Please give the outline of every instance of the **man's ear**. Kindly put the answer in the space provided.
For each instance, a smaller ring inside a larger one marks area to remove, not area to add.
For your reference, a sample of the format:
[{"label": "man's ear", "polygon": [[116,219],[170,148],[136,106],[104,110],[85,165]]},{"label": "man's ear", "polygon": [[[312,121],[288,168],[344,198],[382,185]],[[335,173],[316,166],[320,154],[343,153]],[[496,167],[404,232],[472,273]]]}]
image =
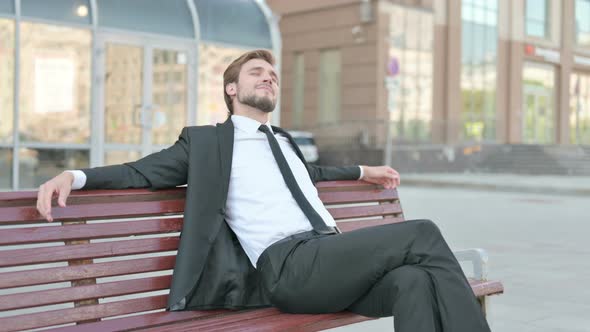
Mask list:
[{"label": "man's ear", "polygon": [[226,93],[230,96],[235,96],[237,94],[236,89],[236,83],[230,83],[225,86]]}]

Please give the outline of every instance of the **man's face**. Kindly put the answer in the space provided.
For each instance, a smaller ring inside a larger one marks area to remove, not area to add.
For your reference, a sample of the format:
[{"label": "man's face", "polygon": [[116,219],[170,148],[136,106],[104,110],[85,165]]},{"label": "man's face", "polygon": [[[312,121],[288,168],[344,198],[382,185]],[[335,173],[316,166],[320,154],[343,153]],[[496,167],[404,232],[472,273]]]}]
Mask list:
[{"label": "man's face", "polygon": [[261,59],[253,59],[242,65],[236,88],[238,102],[255,108],[268,113],[273,111],[276,105],[278,90],[278,77],[272,65]]}]

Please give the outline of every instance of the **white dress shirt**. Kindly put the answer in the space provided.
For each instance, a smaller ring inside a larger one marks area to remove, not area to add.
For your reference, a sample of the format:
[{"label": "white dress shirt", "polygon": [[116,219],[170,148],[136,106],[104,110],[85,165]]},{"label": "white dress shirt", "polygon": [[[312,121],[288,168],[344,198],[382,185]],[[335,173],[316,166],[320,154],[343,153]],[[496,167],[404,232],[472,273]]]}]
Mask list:
[{"label": "white dress shirt", "polygon": [[[256,266],[257,259],[265,249],[275,242],[293,234],[312,230],[313,227],[293,197],[284,180],[270,148],[266,135],[258,130],[262,123],[247,117],[232,114],[231,119],[234,125],[234,143],[228,195],[226,203],[226,221],[236,235],[253,266]],[[299,186],[311,205],[322,218],[328,226],[336,226],[336,222],[324,206],[303,162],[299,158],[287,138],[280,134],[274,134]],[[86,175],[81,171],[71,171],[74,176],[73,189],[81,189],[86,181]],[[272,129],[267,121],[266,126]]]}]

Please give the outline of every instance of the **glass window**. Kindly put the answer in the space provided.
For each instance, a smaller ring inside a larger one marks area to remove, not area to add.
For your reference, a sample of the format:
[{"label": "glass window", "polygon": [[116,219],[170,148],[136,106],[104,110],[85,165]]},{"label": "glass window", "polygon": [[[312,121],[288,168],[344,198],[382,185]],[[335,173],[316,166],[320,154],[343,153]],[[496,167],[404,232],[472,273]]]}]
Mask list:
[{"label": "glass window", "polygon": [[79,169],[89,167],[89,151],[85,150],[40,149],[28,148],[23,148],[19,150],[19,187],[22,189],[35,188],[60,173],[65,169]]},{"label": "glass window", "polygon": [[527,62],[523,69],[523,96],[522,133],[523,143],[540,144],[550,144],[555,142],[555,101],[555,71],[553,66],[543,64]]},{"label": "glass window", "polygon": [[393,124],[393,135],[396,140],[402,142],[430,141],[432,125],[432,100],[433,74],[432,67],[433,59],[432,55],[433,43],[433,13],[396,6],[390,14],[389,22],[389,53],[388,62],[395,58],[399,65],[400,75],[396,77],[399,81],[398,90],[393,95],[396,100],[393,104],[394,112],[389,112],[390,120]]},{"label": "glass window", "polygon": [[99,26],[101,26],[159,34],[164,34],[179,37],[194,38],[194,27],[191,15],[189,9],[185,0],[168,0],[164,1],[158,0],[99,0],[97,4],[100,15],[98,21]]},{"label": "glass window", "polygon": [[[462,105],[461,120],[461,136],[464,141],[491,141],[495,140],[496,102],[496,89],[497,43],[498,39],[497,32],[497,4],[494,0],[481,3],[475,3],[463,2],[462,9],[462,57],[461,80]],[[476,15],[476,11],[481,13]]]},{"label": "glass window", "polygon": [[340,50],[331,49],[329,50],[322,50],[320,53],[319,76],[319,123],[324,124],[329,124],[337,122],[339,119],[339,113],[341,105],[341,54]]},{"label": "glass window", "polygon": [[577,144],[590,145],[590,74],[578,73],[571,74],[570,93],[570,143]]},{"label": "glass window", "polygon": [[298,53],[294,55],[293,75],[294,73],[293,98],[293,114],[292,127],[297,128],[301,127],[303,124],[304,103],[305,95],[304,90],[305,86],[304,82],[305,76],[304,77],[305,70],[304,57],[303,53]]},{"label": "glass window", "polygon": [[91,37],[91,31],[25,22],[21,26],[20,91],[20,107],[19,136],[22,142],[88,143],[90,135],[90,127]]},{"label": "glass window", "polygon": [[576,0],[575,7],[575,27],[576,41],[579,45],[583,46],[590,47],[590,0]]},{"label": "glass window", "polygon": [[238,57],[248,50],[240,48],[229,47],[207,44],[201,44],[199,47],[199,66],[197,120],[197,125],[214,124],[219,122],[223,122],[227,119],[228,111],[224,99],[223,73],[229,64]]},{"label": "glass window", "polygon": [[105,56],[106,70],[104,78],[105,91],[104,95],[105,141],[108,145],[112,143],[125,144],[140,144],[142,139],[142,126],[143,84],[143,60],[144,56],[143,47],[107,43],[106,47]]},{"label": "glass window", "polygon": [[8,190],[12,189],[12,155],[13,151],[12,148],[0,148],[0,170],[3,170],[0,173],[0,190]]},{"label": "glass window", "polygon": [[0,19],[0,143],[9,143],[13,141],[13,124],[14,102],[14,51],[14,21],[4,19]]},{"label": "glass window", "polygon": [[51,0],[51,5],[48,5],[47,0],[21,0],[21,12],[23,17],[34,17],[64,22],[83,24],[91,24],[90,7],[87,0]]},{"label": "glass window", "polygon": [[0,0],[0,13],[13,14],[14,14],[14,0]]},{"label": "glass window", "polygon": [[525,9],[525,26],[526,34],[530,36],[544,38],[549,38],[549,13],[548,9],[549,1],[547,0],[526,0]]},{"label": "glass window", "polygon": [[200,31],[200,36],[203,41],[219,42],[250,47],[266,48],[268,49],[272,48],[270,32],[269,26],[266,18],[258,6],[254,1],[216,0],[193,0],[195,4],[199,17]]},{"label": "glass window", "polygon": [[[180,132],[187,122],[186,118],[187,112],[187,83],[186,79],[187,73],[187,53],[179,51],[160,49],[154,49],[153,54],[153,76],[159,75],[160,79],[158,83],[154,77],[152,92],[153,96],[152,133],[152,144],[157,145],[169,145],[177,139]],[[166,63],[155,63],[156,59],[165,55],[172,60]]]}]

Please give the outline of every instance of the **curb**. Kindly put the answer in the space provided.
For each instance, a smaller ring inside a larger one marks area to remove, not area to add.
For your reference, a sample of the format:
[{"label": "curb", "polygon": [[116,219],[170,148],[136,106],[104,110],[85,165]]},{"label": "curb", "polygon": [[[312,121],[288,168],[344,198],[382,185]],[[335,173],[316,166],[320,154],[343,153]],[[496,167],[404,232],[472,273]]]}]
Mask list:
[{"label": "curb", "polygon": [[503,192],[516,192],[553,195],[590,196],[590,188],[560,188],[536,186],[523,186],[504,184],[488,184],[484,183],[462,182],[446,181],[426,179],[406,179],[402,181],[402,185],[421,187],[430,187],[445,188],[462,189],[479,190]]}]

